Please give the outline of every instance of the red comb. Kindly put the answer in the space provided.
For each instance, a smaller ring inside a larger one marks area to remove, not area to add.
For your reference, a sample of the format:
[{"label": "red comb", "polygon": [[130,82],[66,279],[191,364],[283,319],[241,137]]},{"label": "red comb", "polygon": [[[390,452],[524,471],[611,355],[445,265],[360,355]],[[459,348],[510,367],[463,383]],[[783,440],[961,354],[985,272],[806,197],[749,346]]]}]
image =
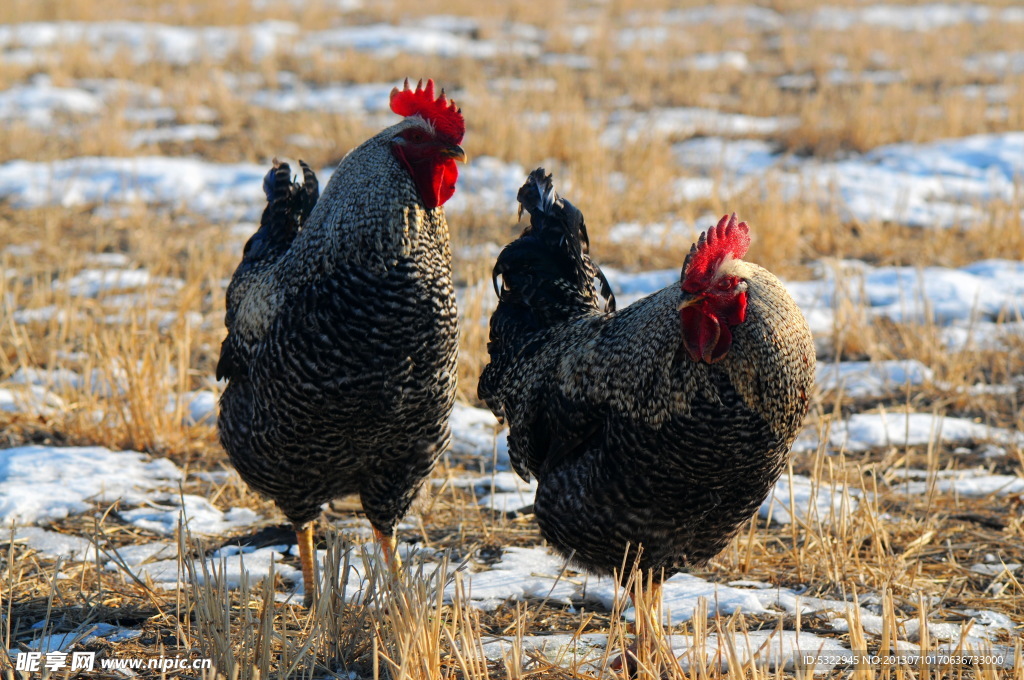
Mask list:
[{"label": "red comb", "polygon": [[702,233],[697,243],[693,245],[684,262],[682,271],[683,289],[689,292],[698,292],[702,290],[711,276],[728,255],[738,258],[744,257],[750,243],[748,225],[744,222],[737,222],[735,212],[730,216],[723,216],[716,226]]},{"label": "red comb", "polygon": [[393,112],[403,116],[420,115],[432,124],[437,131],[450,139],[456,144],[461,143],[465,130],[465,124],[460,110],[453,101],[449,100],[442,89],[440,95],[435,99],[435,87],[433,79],[429,79],[424,87],[421,79],[414,90],[410,88],[409,80],[405,79],[403,90],[394,87],[390,96],[390,105]]}]

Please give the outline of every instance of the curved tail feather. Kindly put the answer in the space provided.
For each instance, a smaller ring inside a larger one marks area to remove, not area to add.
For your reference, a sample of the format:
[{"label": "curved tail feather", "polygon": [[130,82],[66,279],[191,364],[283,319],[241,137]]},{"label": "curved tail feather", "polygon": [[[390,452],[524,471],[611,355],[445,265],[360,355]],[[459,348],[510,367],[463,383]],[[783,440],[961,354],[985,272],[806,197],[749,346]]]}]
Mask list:
[{"label": "curved tail feather", "polygon": [[491,318],[488,350],[491,360],[479,379],[478,394],[496,412],[500,412],[500,393],[507,368],[514,359],[529,351],[539,333],[555,325],[583,317],[615,311],[615,299],[606,277],[589,257],[589,238],[582,212],[555,191],[551,175],[539,168],[532,172],[518,192],[519,213],[528,212],[530,219],[521,236],[501,250],[492,273],[492,282],[499,299],[497,307]]},{"label": "curved tail feather", "polygon": [[216,369],[216,379],[229,378],[245,370],[245,341],[239,337],[235,327],[237,308],[249,289],[251,282],[275,263],[286,253],[314,208],[319,197],[319,185],[315,174],[305,162],[299,161],[303,182],[293,181],[291,168],[288,163],[274,159],[273,166],[264,177],[263,188],[267,204],[262,214],[259,228],[248,240],[244,246],[242,260],[235,272],[227,290],[225,323],[229,333],[222,344],[221,353]]}]

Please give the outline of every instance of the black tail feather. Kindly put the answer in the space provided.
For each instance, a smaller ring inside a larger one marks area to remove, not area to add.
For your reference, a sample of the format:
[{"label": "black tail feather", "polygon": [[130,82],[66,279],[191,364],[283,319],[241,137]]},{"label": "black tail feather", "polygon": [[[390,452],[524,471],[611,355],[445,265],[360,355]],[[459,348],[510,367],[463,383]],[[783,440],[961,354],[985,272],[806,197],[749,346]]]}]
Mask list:
[{"label": "black tail feather", "polygon": [[[570,317],[596,306],[595,293],[604,298],[604,311],[615,311],[615,300],[606,276],[589,258],[590,243],[583,214],[570,202],[558,195],[551,176],[541,167],[530,174],[518,193],[520,217],[524,210],[530,214],[530,222],[519,239],[508,245],[499,256],[493,272],[493,284],[500,299],[510,301],[520,299],[535,308],[539,306],[551,307],[555,317]],[[541,317],[548,316],[547,310],[535,309]],[[594,280],[601,284],[595,292]],[[500,275],[503,284],[497,284]]]},{"label": "black tail feather", "polygon": [[243,261],[255,259],[262,260],[279,256],[285,252],[312,211],[319,197],[318,181],[314,173],[304,161],[298,161],[304,178],[302,183],[293,181],[290,164],[274,159],[274,165],[264,177],[263,188],[268,203],[262,214],[260,228],[248,241],[243,252]]},{"label": "black tail feather", "polygon": [[272,167],[265,176],[263,182],[263,190],[268,204],[272,204],[284,197],[286,197],[290,191],[291,185],[291,173],[289,163],[278,161],[275,157]]},{"label": "black tail feather", "polygon": [[546,174],[544,168],[540,167],[531,172],[523,186],[518,191],[517,198],[519,205],[518,213],[520,218],[524,209],[528,211],[531,217],[550,213],[559,196],[554,188],[551,174]]},{"label": "black tail feather", "polygon": [[303,174],[304,181],[302,185],[299,211],[300,221],[300,226],[308,218],[314,207],[319,197],[319,188],[318,181],[315,174],[309,166],[303,161],[299,159],[299,163]]},{"label": "black tail feather", "polygon": [[491,317],[488,350],[491,361],[482,372],[478,386],[478,394],[496,414],[503,411],[498,393],[505,378],[504,372],[511,362],[541,346],[540,333],[553,326],[588,316],[602,313],[601,298],[606,312],[615,311],[615,299],[606,277],[589,257],[589,239],[583,214],[571,203],[555,191],[551,175],[539,168],[531,172],[518,194],[520,218],[525,210],[531,217],[521,236],[502,250],[493,269],[493,284],[499,299],[497,308]]},{"label": "black tail feather", "polygon": [[235,272],[227,289],[225,323],[229,332],[222,345],[221,354],[216,369],[216,379],[233,377],[245,372],[247,351],[240,344],[234,331],[236,308],[252,281],[275,264],[287,251],[313,209],[319,197],[318,181],[314,173],[304,161],[299,161],[303,176],[303,183],[293,181],[289,164],[275,159],[273,166],[264,177],[263,188],[267,201],[258,230],[248,240],[244,246],[242,260]]}]

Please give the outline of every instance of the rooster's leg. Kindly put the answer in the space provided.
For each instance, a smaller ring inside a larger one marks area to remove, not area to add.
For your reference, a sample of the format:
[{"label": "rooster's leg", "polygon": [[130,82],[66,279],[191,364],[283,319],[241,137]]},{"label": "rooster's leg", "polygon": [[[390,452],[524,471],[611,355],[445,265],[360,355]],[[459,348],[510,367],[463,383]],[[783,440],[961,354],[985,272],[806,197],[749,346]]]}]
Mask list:
[{"label": "rooster's leg", "polygon": [[[613,671],[624,671],[627,678],[637,677],[637,670],[636,657],[641,643],[649,641],[645,637],[651,633],[651,625],[657,630],[662,626],[658,613],[660,609],[657,604],[661,595],[661,582],[652,583],[646,595],[638,601],[635,590],[629,593],[635,612],[635,617],[633,622],[627,625],[627,633],[634,635],[634,641],[616,658],[611,662],[610,667]],[[644,622],[639,621],[641,616],[650,617]],[[642,613],[642,609],[650,611]]]},{"label": "rooster's leg", "polygon": [[634,635],[641,634],[641,632],[646,626],[638,625],[641,608],[647,609],[650,613],[650,620],[653,626],[657,627],[661,627],[661,622],[655,613],[658,609],[658,603],[661,596],[662,582],[652,582],[644,597],[638,602],[636,596],[636,591],[630,592],[630,598],[633,603],[636,614],[630,630]]},{"label": "rooster's leg", "polygon": [[374,538],[380,547],[386,563],[393,575],[397,575],[402,565],[401,558],[397,551],[397,540],[394,532],[386,534],[375,527],[373,527]]},{"label": "rooster's leg", "polygon": [[316,570],[316,558],[314,546],[314,530],[315,520],[300,526],[296,525],[295,528],[303,578],[304,592],[304,606],[309,607],[313,605],[314,593],[317,587]]}]

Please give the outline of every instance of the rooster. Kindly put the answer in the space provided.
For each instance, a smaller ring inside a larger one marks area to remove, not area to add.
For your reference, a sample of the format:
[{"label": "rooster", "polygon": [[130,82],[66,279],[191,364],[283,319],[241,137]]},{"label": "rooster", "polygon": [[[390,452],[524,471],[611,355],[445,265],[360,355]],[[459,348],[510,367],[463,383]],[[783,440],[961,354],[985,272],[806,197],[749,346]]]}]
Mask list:
[{"label": "rooster", "polygon": [[239,475],[255,490],[273,500],[295,527],[308,605],[316,582],[313,525],[324,503],[357,492],[389,567],[398,569],[395,528],[451,437],[448,422],[455,398],[458,326],[448,229],[442,205],[453,195],[458,174],[456,162],[467,160],[461,144],[465,129],[460,109],[430,82],[391,91],[391,110],[405,118],[347,153],[319,198],[313,173],[304,167],[305,183],[293,183],[283,165],[270,173],[265,184],[269,204],[227,291],[227,333],[216,375],[229,381],[220,402],[219,436]]},{"label": "rooster", "polygon": [[550,177],[540,168],[531,174],[518,196],[531,219],[522,236],[502,250],[493,272],[500,299],[490,321],[489,363],[480,377],[479,396],[498,417],[508,421],[510,458],[519,476],[538,479],[534,513],[542,534],[550,544],[586,571],[610,575],[633,563],[655,584],[687,567],[702,565],[722,550],[770,492],[784,468],[793,441],[807,411],[815,369],[814,345],[803,315],[778,279],[768,271],[743,259],[749,243],[748,225],[728,216],[699,237],[683,263],[680,281],[619,311],[603,310],[581,212],[555,192]]}]

